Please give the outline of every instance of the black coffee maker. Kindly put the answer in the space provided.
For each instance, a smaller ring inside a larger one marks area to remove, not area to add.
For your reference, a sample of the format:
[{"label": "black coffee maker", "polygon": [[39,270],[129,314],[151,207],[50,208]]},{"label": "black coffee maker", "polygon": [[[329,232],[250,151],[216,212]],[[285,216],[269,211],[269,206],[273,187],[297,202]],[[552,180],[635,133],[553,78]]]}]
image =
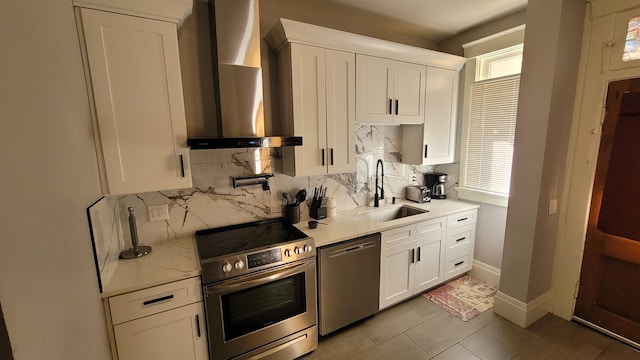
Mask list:
[{"label": "black coffee maker", "polygon": [[447,173],[432,172],[425,174],[426,180],[426,185],[431,191],[431,199],[446,199],[445,190],[445,184],[447,176]]}]

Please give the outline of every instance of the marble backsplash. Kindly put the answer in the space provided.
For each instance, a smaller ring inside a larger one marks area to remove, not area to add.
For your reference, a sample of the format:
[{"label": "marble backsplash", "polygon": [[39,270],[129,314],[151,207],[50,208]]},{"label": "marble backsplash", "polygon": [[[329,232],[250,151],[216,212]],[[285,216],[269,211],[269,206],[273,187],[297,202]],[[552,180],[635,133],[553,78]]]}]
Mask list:
[{"label": "marble backsplash", "polygon": [[[130,247],[126,207],[134,206],[140,243],[151,244],[186,236],[191,236],[198,230],[278,217],[282,216],[283,201],[282,192],[293,194],[304,188],[311,197],[315,187],[327,187],[329,196],[336,199],[338,211],[370,205],[373,201],[376,161],[382,158],[384,162],[384,177],[385,199],[404,198],[404,187],[413,184],[422,184],[425,172],[433,171],[432,166],[416,166],[403,164],[401,158],[402,128],[398,126],[359,126],[356,132],[356,172],[309,177],[289,177],[278,172],[281,162],[278,149],[241,149],[195,150],[190,153],[193,188],[189,189],[124,195],[117,198],[125,246]],[[229,178],[272,171],[276,176],[269,179],[270,190],[266,191],[259,185],[233,188]],[[168,204],[169,220],[149,222],[147,205]],[[308,206],[301,204],[301,219],[308,219]],[[439,165],[439,171],[447,171],[446,167],[458,165]],[[454,184],[457,180],[451,179],[448,184]]]}]

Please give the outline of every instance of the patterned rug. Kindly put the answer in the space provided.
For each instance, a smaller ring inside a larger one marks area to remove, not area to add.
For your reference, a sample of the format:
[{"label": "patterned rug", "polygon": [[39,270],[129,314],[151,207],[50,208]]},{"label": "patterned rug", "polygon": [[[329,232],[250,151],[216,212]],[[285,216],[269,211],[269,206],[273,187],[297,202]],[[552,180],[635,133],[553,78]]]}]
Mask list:
[{"label": "patterned rug", "polygon": [[497,291],[497,289],[481,281],[468,276],[464,276],[423,294],[423,296],[430,300],[452,315],[464,321],[468,321],[474,318],[483,312],[493,307],[494,297]]}]

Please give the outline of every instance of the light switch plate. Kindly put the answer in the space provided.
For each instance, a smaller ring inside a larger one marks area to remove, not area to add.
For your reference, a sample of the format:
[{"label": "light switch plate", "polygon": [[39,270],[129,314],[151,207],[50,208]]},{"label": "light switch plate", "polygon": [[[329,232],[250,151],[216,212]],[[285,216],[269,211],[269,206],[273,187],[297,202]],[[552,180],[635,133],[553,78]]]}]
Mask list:
[{"label": "light switch plate", "polygon": [[549,215],[554,215],[557,211],[557,199],[551,199],[549,203],[549,206],[548,211]]},{"label": "light switch plate", "polygon": [[163,204],[159,205],[152,205],[148,206],[149,220],[149,221],[153,222],[154,221],[158,221],[169,220],[169,217],[168,208],[167,204]]}]

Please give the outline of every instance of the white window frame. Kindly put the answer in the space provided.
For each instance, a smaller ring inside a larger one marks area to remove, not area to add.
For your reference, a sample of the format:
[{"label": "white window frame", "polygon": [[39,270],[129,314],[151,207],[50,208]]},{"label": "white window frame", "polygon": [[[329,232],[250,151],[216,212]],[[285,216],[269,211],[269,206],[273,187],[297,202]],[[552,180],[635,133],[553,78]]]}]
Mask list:
[{"label": "white window frame", "polygon": [[[467,188],[465,186],[468,144],[470,121],[470,104],[471,86],[476,80],[479,69],[477,57],[489,53],[500,54],[500,50],[506,50],[501,53],[509,53],[517,45],[522,46],[524,38],[524,25],[483,41],[479,41],[463,46],[465,49],[465,56],[469,58],[465,65],[464,76],[464,94],[460,158],[461,162],[460,170],[459,185],[456,189],[458,193],[458,198],[468,200],[504,207],[508,206],[509,195],[507,195]],[[499,55],[496,59],[500,59]]]}]

